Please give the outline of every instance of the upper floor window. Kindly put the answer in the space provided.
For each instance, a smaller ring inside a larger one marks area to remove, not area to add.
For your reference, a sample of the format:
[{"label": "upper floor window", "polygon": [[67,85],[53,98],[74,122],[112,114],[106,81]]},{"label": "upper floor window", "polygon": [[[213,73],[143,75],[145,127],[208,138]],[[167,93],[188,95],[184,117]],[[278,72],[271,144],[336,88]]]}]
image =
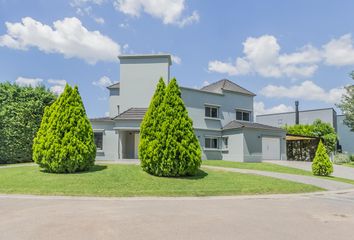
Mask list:
[{"label": "upper floor window", "polygon": [[205,117],[218,118],[219,116],[218,110],[219,111],[218,107],[212,106],[205,106]]},{"label": "upper floor window", "polygon": [[103,148],[103,132],[94,132],[94,140],[96,147],[97,150],[102,150]]},{"label": "upper floor window", "polygon": [[243,121],[250,121],[250,117],[251,113],[250,111],[242,110],[236,110],[236,120]]}]

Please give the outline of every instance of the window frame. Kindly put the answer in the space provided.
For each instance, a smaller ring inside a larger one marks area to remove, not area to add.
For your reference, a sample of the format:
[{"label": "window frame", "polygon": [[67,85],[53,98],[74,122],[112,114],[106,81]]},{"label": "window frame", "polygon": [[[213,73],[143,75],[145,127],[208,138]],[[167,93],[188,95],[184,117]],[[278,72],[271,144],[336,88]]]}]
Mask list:
[{"label": "window frame", "polygon": [[[96,148],[97,151],[103,151],[103,131],[94,131],[94,141]],[[99,134],[101,137],[101,146],[99,146],[95,143],[97,143],[96,138],[96,136]]]},{"label": "window frame", "polygon": [[[205,105],[204,108],[204,117],[208,118],[217,119],[219,118],[219,108],[220,108],[219,106],[211,105]],[[212,113],[213,113],[213,109],[217,110],[216,111],[216,116],[214,117]],[[207,109],[208,107],[209,109],[209,111],[207,111]],[[209,117],[207,113],[208,112],[209,113]]]},{"label": "window frame", "polygon": [[[236,120],[238,121],[251,122],[251,115],[252,111],[248,110],[240,109],[236,109]],[[242,119],[238,119],[238,112],[241,113]],[[245,116],[243,115],[248,114],[248,120],[245,120]]]},{"label": "window frame", "polygon": [[[222,138],[221,136],[221,140],[222,146],[221,145],[222,150],[228,150],[229,142],[229,137],[227,136],[223,136]],[[226,143],[225,145],[225,141],[226,139]]]},{"label": "window frame", "polygon": [[[219,142],[218,138],[220,137],[205,136],[207,137],[204,137],[204,145],[205,149],[211,149],[215,150],[219,149]],[[216,143],[216,147],[213,146],[213,143]],[[210,141],[209,144],[207,144],[207,139],[208,140]],[[210,146],[208,147],[207,145],[208,145]],[[214,141],[215,140],[217,141]]]}]

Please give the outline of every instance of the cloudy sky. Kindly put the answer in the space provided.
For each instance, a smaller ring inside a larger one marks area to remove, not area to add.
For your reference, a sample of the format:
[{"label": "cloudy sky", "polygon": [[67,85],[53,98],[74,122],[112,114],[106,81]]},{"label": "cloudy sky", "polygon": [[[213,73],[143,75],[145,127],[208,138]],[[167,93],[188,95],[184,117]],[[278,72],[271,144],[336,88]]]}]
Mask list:
[{"label": "cloudy sky", "polygon": [[349,73],[354,70],[354,23],[352,13],[354,1],[299,0],[295,1],[271,0],[266,1],[258,0],[221,0],[215,1],[195,0],[8,0],[0,0],[0,82],[9,81],[24,85],[33,85],[43,84],[59,95],[66,83],[78,85],[88,113],[90,117],[104,116],[108,110],[106,86],[119,80],[119,63],[116,55],[135,53],[171,53],[173,57],[172,76],[177,78],[181,85],[198,88],[223,78],[227,78],[256,93],[255,104],[256,113],[261,114],[293,110],[293,102],[298,99],[302,109],[333,107],[340,100],[344,86],[352,83]]}]

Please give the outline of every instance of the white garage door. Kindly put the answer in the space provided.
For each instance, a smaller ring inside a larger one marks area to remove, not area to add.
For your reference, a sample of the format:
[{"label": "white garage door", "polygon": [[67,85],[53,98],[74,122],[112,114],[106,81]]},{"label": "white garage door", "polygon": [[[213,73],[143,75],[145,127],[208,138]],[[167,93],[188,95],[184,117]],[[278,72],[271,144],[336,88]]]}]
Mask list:
[{"label": "white garage door", "polygon": [[280,160],[280,138],[268,137],[262,137],[262,150],[263,160]]}]

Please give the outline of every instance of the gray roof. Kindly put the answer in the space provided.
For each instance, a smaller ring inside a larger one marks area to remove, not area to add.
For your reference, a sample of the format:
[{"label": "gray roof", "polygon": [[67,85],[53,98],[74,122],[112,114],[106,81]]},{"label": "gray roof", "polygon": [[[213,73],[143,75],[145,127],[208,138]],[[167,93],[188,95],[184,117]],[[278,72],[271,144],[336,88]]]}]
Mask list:
[{"label": "gray roof", "polygon": [[120,55],[117,57],[120,59],[136,59],[153,58],[167,58],[170,65],[172,65],[172,58],[170,54],[164,53],[160,53],[158,54],[138,54]]},{"label": "gray roof", "polygon": [[91,118],[88,120],[93,121],[111,121],[113,120],[109,117],[98,117],[96,118]]},{"label": "gray roof", "polygon": [[112,119],[123,120],[132,120],[130,119],[137,120],[142,120],[147,110],[147,108],[131,108],[123,112],[114,118]]},{"label": "gray roof", "polygon": [[116,83],[115,83],[107,87],[109,89],[119,89],[120,87],[120,82]]},{"label": "gray roof", "polygon": [[230,122],[223,127],[223,130],[238,129],[242,128],[255,129],[273,130],[278,131],[285,131],[284,129],[271,126],[257,123],[251,122],[246,122],[234,120]]},{"label": "gray roof", "polygon": [[200,89],[200,90],[210,92],[219,93],[223,93],[223,90],[235,92],[253,96],[257,95],[253,93],[242,87],[227,79],[223,79],[216,82],[206,86]]}]

